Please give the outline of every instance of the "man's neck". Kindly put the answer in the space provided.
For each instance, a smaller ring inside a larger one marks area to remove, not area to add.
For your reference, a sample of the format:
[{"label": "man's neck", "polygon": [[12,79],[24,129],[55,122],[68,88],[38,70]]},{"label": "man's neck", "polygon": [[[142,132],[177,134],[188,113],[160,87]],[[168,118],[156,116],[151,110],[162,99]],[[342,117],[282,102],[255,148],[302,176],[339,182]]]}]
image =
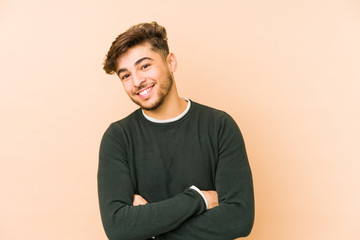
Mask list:
[{"label": "man's neck", "polygon": [[176,94],[177,95],[173,96],[168,95],[164,102],[156,109],[151,111],[143,110],[146,115],[150,117],[155,119],[162,120],[170,119],[176,117],[182,113],[183,112],[184,112],[187,106],[187,101]]}]

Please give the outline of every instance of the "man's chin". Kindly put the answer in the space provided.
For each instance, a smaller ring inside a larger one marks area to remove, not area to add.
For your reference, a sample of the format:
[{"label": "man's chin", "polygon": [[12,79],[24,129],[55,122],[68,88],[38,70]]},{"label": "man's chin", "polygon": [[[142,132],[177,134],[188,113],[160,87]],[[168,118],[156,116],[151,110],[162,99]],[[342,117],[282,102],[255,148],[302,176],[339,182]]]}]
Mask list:
[{"label": "man's chin", "polygon": [[147,106],[141,106],[140,104],[140,107],[144,110],[149,111],[153,111],[157,109],[160,105],[161,104],[155,104],[157,105]]},{"label": "man's chin", "polygon": [[160,101],[162,100],[156,102],[147,104],[143,104],[133,99],[132,99],[134,103],[138,105],[141,108],[146,111],[153,111],[157,109],[162,103],[164,101]]}]

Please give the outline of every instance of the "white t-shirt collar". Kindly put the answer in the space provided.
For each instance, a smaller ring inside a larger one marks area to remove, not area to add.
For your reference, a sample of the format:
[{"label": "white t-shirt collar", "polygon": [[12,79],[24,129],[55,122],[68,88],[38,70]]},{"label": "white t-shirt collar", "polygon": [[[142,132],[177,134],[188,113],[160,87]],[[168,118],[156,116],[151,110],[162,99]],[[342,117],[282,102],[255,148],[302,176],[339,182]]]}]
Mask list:
[{"label": "white t-shirt collar", "polygon": [[189,110],[191,105],[191,101],[189,99],[185,98],[182,98],[188,102],[186,109],[179,115],[173,118],[162,120],[156,119],[146,115],[144,111],[142,109],[142,112],[145,118],[150,121],[152,122],[159,123],[168,123],[176,121],[182,118]]}]

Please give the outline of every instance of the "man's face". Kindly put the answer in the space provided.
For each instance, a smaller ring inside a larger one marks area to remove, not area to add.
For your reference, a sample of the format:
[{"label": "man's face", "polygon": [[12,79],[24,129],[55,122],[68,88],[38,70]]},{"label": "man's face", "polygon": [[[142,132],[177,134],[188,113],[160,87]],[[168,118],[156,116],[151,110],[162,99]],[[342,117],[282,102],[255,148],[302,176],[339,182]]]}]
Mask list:
[{"label": "man's face", "polygon": [[[173,78],[171,73],[176,69],[176,62],[175,57],[170,53],[164,61],[160,54],[152,50],[150,43],[146,43],[134,47],[130,49],[119,58],[117,70],[118,75],[121,80],[125,90],[131,100],[145,110],[149,111],[154,110],[162,104],[170,92],[174,91],[173,86]],[[174,60],[175,62],[175,69],[174,66]]]}]

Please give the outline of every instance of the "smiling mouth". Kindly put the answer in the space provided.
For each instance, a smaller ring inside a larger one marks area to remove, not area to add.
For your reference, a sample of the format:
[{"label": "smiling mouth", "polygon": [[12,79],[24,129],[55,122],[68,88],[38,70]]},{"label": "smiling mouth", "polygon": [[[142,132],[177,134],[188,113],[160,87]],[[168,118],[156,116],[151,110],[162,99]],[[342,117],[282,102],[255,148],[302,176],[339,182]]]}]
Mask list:
[{"label": "smiling mouth", "polygon": [[154,86],[155,85],[151,85],[151,86],[145,88],[139,91],[137,94],[138,95],[141,97],[145,97],[149,95],[151,91]]}]

